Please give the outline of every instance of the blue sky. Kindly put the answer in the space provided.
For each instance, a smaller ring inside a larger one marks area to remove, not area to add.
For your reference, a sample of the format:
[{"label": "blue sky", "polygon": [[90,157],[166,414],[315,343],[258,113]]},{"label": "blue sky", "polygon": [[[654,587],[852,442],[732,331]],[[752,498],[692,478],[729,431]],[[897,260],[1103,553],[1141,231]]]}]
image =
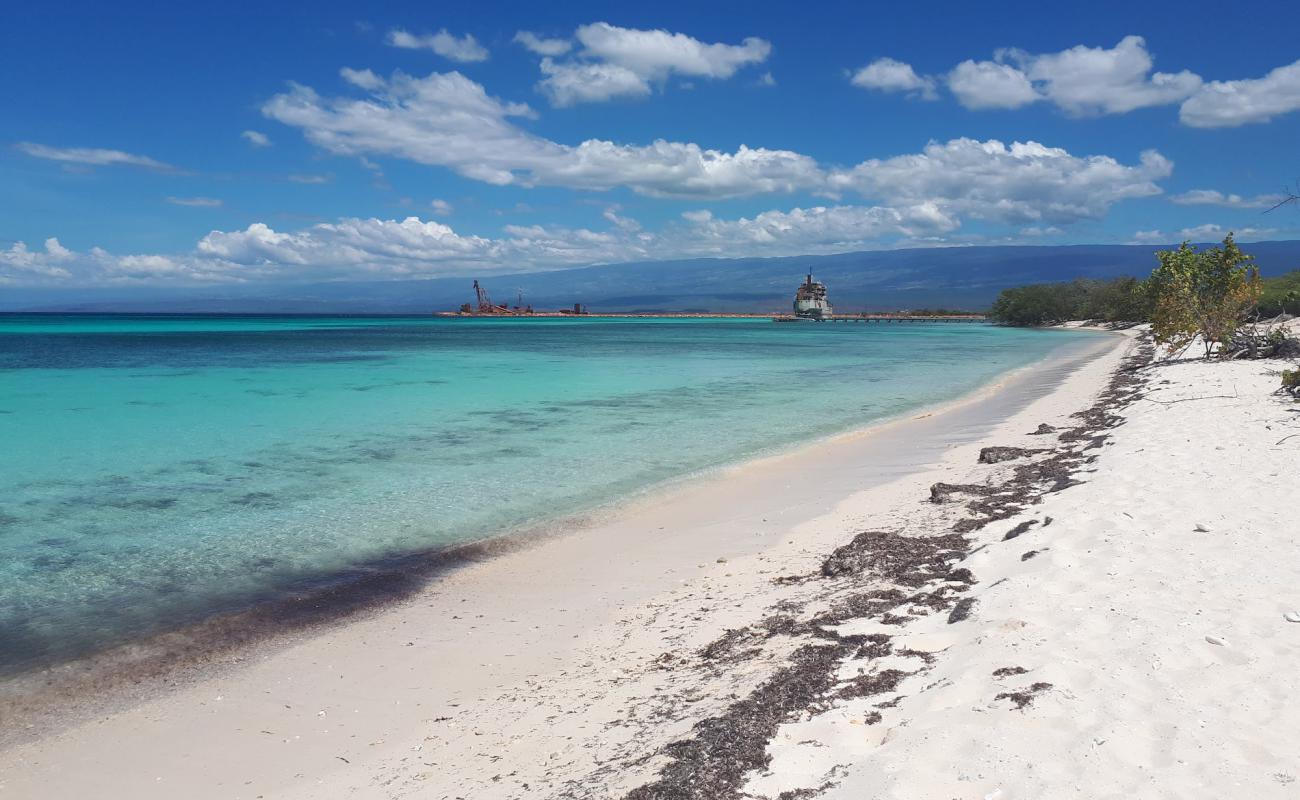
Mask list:
[{"label": "blue sky", "polygon": [[898,247],[1002,243],[1152,243],[1214,239],[1230,228],[1246,239],[1296,238],[1300,217],[1293,209],[1261,213],[1300,177],[1300,23],[1291,4],[1105,4],[1046,10],[1041,4],[933,5],[670,3],[620,8],[606,4],[289,4],[54,3],[8,14],[0,33],[0,86],[7,101],[0,132],[0,285],[180,284],[486,274],[660,258],[784,255]]}]

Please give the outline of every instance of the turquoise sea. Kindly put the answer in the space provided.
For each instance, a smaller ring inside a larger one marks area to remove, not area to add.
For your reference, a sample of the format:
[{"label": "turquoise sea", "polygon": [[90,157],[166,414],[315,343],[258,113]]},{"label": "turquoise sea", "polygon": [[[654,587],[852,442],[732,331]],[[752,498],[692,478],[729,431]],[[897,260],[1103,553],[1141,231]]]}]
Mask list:
[{"label": "turquoise sea", "polygon": [[735,319],[464,319],[348,317],[6,315],[0,322],[0,672],[13,673],[337,580],[359,565],[470,541],[596,507],[657,484],[950,399],[1078,340],[1076,335],[967,324],[787,324]]}]

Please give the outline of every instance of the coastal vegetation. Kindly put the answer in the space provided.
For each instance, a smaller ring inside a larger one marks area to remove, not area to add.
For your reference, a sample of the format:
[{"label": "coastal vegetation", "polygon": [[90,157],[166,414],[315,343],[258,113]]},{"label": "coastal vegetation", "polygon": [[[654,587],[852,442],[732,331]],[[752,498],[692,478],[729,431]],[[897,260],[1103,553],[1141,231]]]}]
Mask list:
[{"label": "coastal vegetation", "polygon": [[1294,352],[1293,341],[1277,330],[1259,332],[1250,323],[1284,314],[1300,315],[1300,270],[1270,279],[1262,279],[1252,256],[1243,253],[1230,233],[1220,246],[1203,249],[1185,242],[1176,249],[1156,252],[1157,266],[1145,280],[1131,277],[1038,284],[1005,289],[992,306],[989,316],[998,323],[1017,326],[1036,326],[1078,320],[1117,324],[1151,323],[1154,340],[1172,352],[1180,352],[1199,340],[1206,356],[1249,357],[1271,357]]},{"label": "coastal vegetation", "polygon": [[1208,358],[1232,338],[1253,313],[1262,289],[1258,268],[1251,257],[1239,249],[1230,232],[1221,246],[1202,250],[1184,241],[1177,250],[1156,252],[1159,264],[1147,281],[1147,292],[1152,302],[1152,332],[1156,342],[1172,351],[1183,351],[1199,338]]},{"label": "coastal vegetation", "polygon": [[1108,280],[1080,279],[1067,282],[1035,284],[1003,290],[991,308],[990,315],[994,321],[1015,326],[1034,326],[1055,324],[1071,320],[1093,320],[1110,323],[1136,323],[1149,321],[1152,313],[1151,299],[1145,283],[1133,277],[1121,277]]}]

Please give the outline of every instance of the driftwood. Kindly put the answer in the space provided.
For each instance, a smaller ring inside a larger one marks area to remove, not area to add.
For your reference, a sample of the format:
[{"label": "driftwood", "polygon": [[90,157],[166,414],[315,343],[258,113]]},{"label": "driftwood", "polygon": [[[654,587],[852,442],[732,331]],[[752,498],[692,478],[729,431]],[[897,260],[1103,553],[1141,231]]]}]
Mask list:
[{"label": "driftwood", "polygon": [[1253,325],[1237,330],[1231,338],[1222,344],[1218,353],[1221,358],[1234,359],[1252,359],[1285,358],[1300,356],[1300,340],[1287,334],[1283,328],[1262,329]]}]

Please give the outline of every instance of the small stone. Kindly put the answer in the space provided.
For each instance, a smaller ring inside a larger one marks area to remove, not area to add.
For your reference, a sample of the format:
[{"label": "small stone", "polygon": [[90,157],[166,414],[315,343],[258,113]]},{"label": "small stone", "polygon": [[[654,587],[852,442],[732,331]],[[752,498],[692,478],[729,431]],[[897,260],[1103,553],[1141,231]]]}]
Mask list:
[{"label": "small stone", "polygon": [[726,563],[728,559],[720,557],[716,559],[716,563]]},{"label": "small stone", "polygon": [[1292,611],[1284,614],[1284,619],[1289,622],[1296,623],[1300,623],[1300,611]]},{"label": "small stone", "polygon": [[1209,528],[1199,523],[1195,525],[1194,530],[1196,532],[1209,532]]},{"label": "small stone", "polygon": [[1207,635],[1204,640],[1212,645],[1221,646],[1226,646],[1226,641],[1220,637],[1212,635]]}]

